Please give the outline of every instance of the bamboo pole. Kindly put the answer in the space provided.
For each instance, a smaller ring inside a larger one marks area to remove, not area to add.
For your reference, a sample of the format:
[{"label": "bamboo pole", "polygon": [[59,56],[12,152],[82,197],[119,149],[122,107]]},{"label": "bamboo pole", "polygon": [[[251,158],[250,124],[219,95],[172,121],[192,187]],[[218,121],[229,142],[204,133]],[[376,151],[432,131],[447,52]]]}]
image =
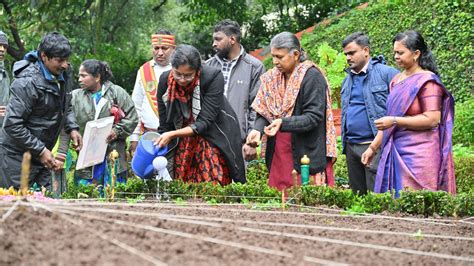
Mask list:
[{"label": "bamboo pole", "polygon": [[29,185],[29,178],[31,163],[31,153],[28,151],[23,154],[23,158],[21,168],[21,178],[20,182],[21,190],[21,195],[26,198]]},{"label": "bamboo pole", "polygon": [[285,195],[285,191],[284,189],[281,193],[281,206],[282,210],[285,210],[286,204]]}]

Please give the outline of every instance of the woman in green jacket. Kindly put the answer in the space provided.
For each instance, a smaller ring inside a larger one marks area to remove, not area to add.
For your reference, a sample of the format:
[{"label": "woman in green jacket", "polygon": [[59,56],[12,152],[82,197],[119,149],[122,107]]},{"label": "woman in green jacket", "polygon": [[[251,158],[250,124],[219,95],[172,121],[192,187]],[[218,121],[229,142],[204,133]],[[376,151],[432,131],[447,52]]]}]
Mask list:
[{"label": "woman in green jacket", "polygon": [[[79,82],[81,89],[74,90],[72,93],[72,107],[82,135],[87,122],[110,116],[115,116],[113,128],[107,138],[108,146],[106,156],[114,149],[119,153],[118,163],[117,178],[117,182],[125,182],[127,174],[126,152],[126,138],[131,135],[138,123],[138,117],[132,100],[129,94],[121,87],[114,84],[110,81],[113,77],[111,70],[106,62],[91,59],[83,61],[79,70]],[[76,171],[74,176],[76,184],[90,184],[103,185],[107,180],[107,174],[106,159],[102,164]]]}]

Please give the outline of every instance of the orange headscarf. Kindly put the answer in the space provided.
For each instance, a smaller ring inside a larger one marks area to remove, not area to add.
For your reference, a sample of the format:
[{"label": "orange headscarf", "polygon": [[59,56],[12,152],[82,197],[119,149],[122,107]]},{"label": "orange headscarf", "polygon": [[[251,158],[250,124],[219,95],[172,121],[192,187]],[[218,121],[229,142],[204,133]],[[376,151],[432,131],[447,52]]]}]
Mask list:
[{"label": "orange headscarf", "polygon": [[175,36],[173,35],[157,34],[155,34],[151,36],[151,39],[152,45],[162,45],[175,46]]}]

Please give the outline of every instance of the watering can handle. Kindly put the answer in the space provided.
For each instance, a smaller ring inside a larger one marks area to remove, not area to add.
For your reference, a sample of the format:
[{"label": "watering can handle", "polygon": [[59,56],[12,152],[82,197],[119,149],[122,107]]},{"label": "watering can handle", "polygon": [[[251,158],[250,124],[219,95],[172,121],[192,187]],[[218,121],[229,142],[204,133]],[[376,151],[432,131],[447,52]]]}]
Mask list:
[{"label": "watering can handle", "polygon": [[154,147],[155,157],[162,156],[166,155],[166,154],[168,151],[168,146],[161,147],[161,149],[158,145],[154,145]]}]

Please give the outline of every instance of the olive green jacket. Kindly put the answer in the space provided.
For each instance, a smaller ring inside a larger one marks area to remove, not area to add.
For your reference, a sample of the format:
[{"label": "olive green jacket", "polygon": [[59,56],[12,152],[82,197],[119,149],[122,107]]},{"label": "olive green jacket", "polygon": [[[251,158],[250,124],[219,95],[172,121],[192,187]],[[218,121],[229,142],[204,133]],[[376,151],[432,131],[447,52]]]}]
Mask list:
[{"label": "olive green jacket", "polygon": [[[100,107],[100,110],[96,110],[94,100],[90,91],[82,89],[77,89],[72,92],[72,107],[76,117],[77,124],[79,125],[81,135],[83,135],[85,128],[87,122],[93,120],[111,116],[110,110],[113,104],[115,104],[121,108],[125,114],[125,116],[118,123],[114,124],[112,130],[114,130],[117,135],[117,139],[108,145],[107,156],[114,148],[119,154],[119,165],[118,174],[126,170],[127,170],[126,153],[126,138],[132,134],[138,123],[138,116],[134,106],[134,103],[128,93],[123,88],[108,81],[102,87],[102,99],[106,100],[105,104]],[[91,178],[91,172],[92,168],[87,168],[86,171],[80,171],[75,175],[84,178]],[[60,152],[67,151],[67,145],[61,145]]]}]

